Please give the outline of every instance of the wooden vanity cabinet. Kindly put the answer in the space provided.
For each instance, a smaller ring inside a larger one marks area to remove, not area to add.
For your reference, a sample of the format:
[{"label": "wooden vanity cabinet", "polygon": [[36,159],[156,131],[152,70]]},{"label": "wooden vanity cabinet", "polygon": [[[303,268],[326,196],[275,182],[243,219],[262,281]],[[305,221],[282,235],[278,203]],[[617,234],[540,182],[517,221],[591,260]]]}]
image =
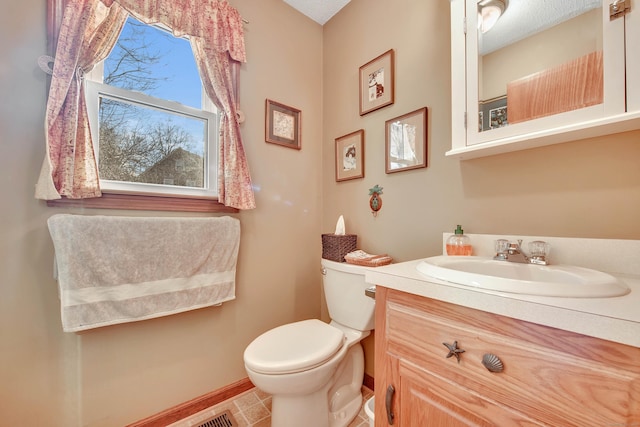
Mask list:
[{"label": "wooden vanity cabinet", "polygon": [[[375,399],[376,427],[392,425],[403,427],[448,426],[629,426],[640,425],[640,348],[633,347],[467,308],[377,286],[376,297]],[[502,372],[491,372],[481,363],[486,354],[497,356],[503,366]],[[454,340],[462,351],[459,362],[444,343],[453,345]],[[386,407],[388,399],[394,422],[389,423]],[[394,394],[387,392],[391,386]]]}]

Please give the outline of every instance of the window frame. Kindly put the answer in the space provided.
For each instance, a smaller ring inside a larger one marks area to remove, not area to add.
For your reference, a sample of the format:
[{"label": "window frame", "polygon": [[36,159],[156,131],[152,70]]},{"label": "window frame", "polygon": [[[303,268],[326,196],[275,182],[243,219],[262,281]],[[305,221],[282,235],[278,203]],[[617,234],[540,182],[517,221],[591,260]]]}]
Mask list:
[{"label": "window frame", "polygon": [[205,165],[204,176],[205,185],[202,189],[158,184],[150,184],[116,181],[99,178],[102,193],[110,193],[151,195],[158,195],[164,197],[193,197],[213,200],[218,198],[217,185],[217,170],[218,142],[216,138],[219,132],[219,118],[218,114],[203,108],[202,110],[184,105],[173,101],[157,98],[141,93],[107,85],[87,77],[85,81],[85,94],[90,126],[96,158],[99,162],[99,104],[102,97],[156,110],[202,120],[206,122],[206,138],[208,142],[204,148]]},{"label": "window frame", "polygon": [[46,202],[49,207],[87,209],[107,209],[130,210],[155,211],[207,213],[238,213],[239,209],[226,206],[218,201],[209,199],[169,197],[140,195],[103,193],[102,197],[81,199],[72,199],[64,197],[57,200],[49,200]]}]

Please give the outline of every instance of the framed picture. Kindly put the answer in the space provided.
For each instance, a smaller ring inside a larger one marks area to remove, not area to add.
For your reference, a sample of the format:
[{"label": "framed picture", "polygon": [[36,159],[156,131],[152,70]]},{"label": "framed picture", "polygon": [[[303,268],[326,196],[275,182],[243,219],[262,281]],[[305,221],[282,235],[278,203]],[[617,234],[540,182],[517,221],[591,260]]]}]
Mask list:
[{"label": "framed picture", "polygon": [[359,90],[360,98],[360,116],[394,103],[394,50],[391,49],[360,67],[359,78],[360,86]]},{"label": "framed picture", "polygon": [[267,99],[265,111],[265,138],[266,142],[300,150],[301,148],[301,111],[292,107]]},{"label": "framed picture", "polygon": [[479,127],[479,131],[485,131],[491,129],[507,126],[508,125],[507,112],[507,99],[506,95],[505,95],[484,101],[480,101],[479,106],[479,121],[482,123]]},{"label": "framed picture", "polygon": [[428,109],[425,107],[396,118],[389,120],[385,122],[385,144],[386,174],[414,169],[427,167],[427,143]]},{"label": "framed picture", "polygon": [[492,129],[506,126],[508,125],[507,112],[507,106],[502,106],[504,107],[499,107],[489,110],[490,128]]},{"label": "framed picture", "polygon": [[364,130],[362,129],[338,138],[335,141],[336,171],[336,181],[339,182],[364,177]]}]

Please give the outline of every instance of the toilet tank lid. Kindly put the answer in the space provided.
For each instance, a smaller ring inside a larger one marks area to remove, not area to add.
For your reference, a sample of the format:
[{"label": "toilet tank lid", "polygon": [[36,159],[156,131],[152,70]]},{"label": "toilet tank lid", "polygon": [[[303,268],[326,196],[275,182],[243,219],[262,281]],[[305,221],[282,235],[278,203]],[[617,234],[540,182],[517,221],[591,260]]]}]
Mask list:
[{"label": "toilet tank lid", "polygon": [[244,360],[247,367],[259,373],[271,374],[282,374],[303,371],[320,365],[335,355],[345,342],[345,337],[342,331],[317,319],[310,319],[277,327],[264,333],[255,339],[246,349],[244,355]]},{"label": "toilet tank lid", "polygon": [[338,271],[356,274],[364,275],[367,269],[371,267],[362,266],[345,262],[338,262],[329,260],[322,258],[321,261],[321,267],[327,268]]}]

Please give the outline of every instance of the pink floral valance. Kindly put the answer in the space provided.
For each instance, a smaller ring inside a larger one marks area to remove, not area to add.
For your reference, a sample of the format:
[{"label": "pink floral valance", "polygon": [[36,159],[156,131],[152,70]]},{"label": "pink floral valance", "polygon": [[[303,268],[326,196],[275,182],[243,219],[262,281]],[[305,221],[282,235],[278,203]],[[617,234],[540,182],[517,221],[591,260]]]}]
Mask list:
[{"label": "pink floral valance", "polygon": [[246,58],[242,20],[238,10],[229,5],[226,0],[100,0],[107,6],[117,3],[138,19],[148,24],[160,23],[172,29],[174,35],[180,37],[185,35],[202,38],[208,49],[212,49],[218,52],[228,51],[232,59],[241,62],[246,62]]}]

